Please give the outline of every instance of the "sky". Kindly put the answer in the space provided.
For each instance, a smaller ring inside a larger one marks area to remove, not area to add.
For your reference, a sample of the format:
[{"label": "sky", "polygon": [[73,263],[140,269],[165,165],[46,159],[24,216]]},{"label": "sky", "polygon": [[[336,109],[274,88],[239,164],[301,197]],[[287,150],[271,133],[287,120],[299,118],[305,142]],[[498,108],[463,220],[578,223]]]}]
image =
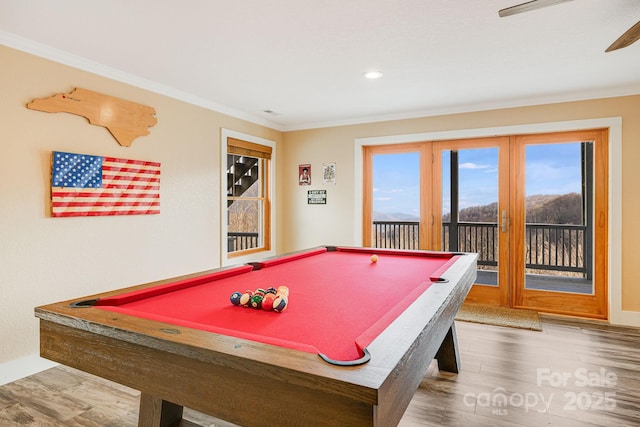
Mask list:
[{"label": "sky", "polygon": [[[408,153],[375,155],[373,161],[374,212],[391,214],[402,213],[419,217],[419,153]],[[581,191],[580,143],[526,145],[526,196],[541,194],[563,194]],[[460,209],[488,204],[497,201],[498,170],[497,165],[498,148],[459,150],[459,172],[460,188],[459,205]],[[443,197],[443,214],[450,211],[449,184],[449,152],[443,152]]]}]

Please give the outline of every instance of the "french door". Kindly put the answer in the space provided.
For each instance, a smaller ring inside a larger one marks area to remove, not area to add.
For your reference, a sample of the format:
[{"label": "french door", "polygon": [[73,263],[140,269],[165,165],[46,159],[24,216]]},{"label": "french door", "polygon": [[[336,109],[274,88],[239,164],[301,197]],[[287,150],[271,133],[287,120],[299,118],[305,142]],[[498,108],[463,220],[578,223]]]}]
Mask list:
[{"label": "french door", "polygon": [[479,254],[477,279],[468,296],[467,301],[504,306],[510,306],[509,272],[510,252],[509,226],[507,213],[509,208],[509,137],[489,138],[434,142],[434,162],[432,182],[434,228],[440,230],[441,239],[437,242],[434,248],[440,250],[474,252]]},{"label": "french door", "polygon": [[[514,285],[511,300],[513,306],[557,313],[604,319],[608,319],[608,264],[608,130],[590,130],[571,132],[514,136],[511,145],[509,163],[522,166],[511,170],[510,175],[511,186],[510,193],[511,226],[510,241],[514,249],[510,256],[510,279]],[[532,205],[539,183],[555,181],[562,197],[547,202],[543,214]],[[548,158],[551,151],[555,168],[549,169],[547,165],[538,163],[540,158]],[[564,184],[570,188],[563,190]]]},{"label": "french door", "polygon": [[[478,252],[479,256],[477,281],[469,293],[468,301],[509,307],[534,309],[539,311],[603,319],[607,319],[608,187],[607,130],[587,130],[583,131],[459,140],[431,141],[417,144],[372,148],[364,152],[365,177],[373,175],[375,153],[382,156],[407,149],[418,157],[419,170],[401,167],[405,174],[420,174],[419,249]],[[393,221],[379,221],[373,226],[373,201],[373,179],[365,179],[364,245],[375,246],[374,237],[386,233],[378,227]]]}]

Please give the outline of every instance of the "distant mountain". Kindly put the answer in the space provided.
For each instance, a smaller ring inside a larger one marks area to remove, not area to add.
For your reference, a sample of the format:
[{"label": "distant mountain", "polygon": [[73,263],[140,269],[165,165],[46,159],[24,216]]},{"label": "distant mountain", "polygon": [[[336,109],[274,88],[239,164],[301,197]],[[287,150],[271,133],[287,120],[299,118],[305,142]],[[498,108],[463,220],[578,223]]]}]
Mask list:
[{"label": "distant mountain", "polygon": [[[469,222],[496,222],[498,215],[497,202],[486,205],[469,207],[464,209],[460,210],[459,215],[459,220]],[[443,216],[443,221],[449,221],[450,219],[449,215],[446,215],[446,220]]]},{"label": "distant mountain", "polygon": [[[583,224],[582,203],[582,196],[576,192],[562,195],[533,195],[526,198],[526,223],[555,224],[569,224],[578,225]],[[459,220],[466,222],[496,222],[498,217],[497,203],[465,208],[459,211]],[[374,221],[419,221],[418,217],[413,215],[401,213],[386,213],[374,212]],[[442,217],[444,222],[451,221],[448,214]]]},{"label": "distant mountain", "polygon": [[571,193],[558,196],[544,196],[548,199],[537,200],[536,202],[527,199],[526,222],[529,223],[552,224],[569,224],[578,225],[583,224],[582,195],[575,193]]}]

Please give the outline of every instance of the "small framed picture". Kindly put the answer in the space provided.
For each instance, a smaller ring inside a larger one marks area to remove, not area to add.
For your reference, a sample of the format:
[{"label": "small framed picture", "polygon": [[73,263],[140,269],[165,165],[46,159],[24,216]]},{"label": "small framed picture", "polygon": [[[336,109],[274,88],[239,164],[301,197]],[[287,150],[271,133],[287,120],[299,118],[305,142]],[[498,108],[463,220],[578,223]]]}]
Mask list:
[{"label": "small framed picture", "polygon": [[311,165],[309,164],[300,164],[298,173],[299,179],[299,185],[311,185]]},{"label": "small framed picture", "polygon": [[332,185],[336,183],[336,164],[337,163],[333,162],[331,163],[327,163],[323,164],[323,183],[326,184],[330,184]]}]

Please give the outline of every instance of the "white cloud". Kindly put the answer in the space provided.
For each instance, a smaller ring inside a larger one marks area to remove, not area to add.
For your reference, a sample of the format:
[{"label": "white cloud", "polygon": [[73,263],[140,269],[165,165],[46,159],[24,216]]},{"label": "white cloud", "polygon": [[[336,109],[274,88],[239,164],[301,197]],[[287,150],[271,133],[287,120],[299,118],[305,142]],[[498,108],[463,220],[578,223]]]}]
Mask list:
[{"label": "white cloud", "polygon": [[463,163],[459,165],[459,169],[486,169],[490,167],[489,165],[480,165],[475,163],[467,162],[468,163]]}]

